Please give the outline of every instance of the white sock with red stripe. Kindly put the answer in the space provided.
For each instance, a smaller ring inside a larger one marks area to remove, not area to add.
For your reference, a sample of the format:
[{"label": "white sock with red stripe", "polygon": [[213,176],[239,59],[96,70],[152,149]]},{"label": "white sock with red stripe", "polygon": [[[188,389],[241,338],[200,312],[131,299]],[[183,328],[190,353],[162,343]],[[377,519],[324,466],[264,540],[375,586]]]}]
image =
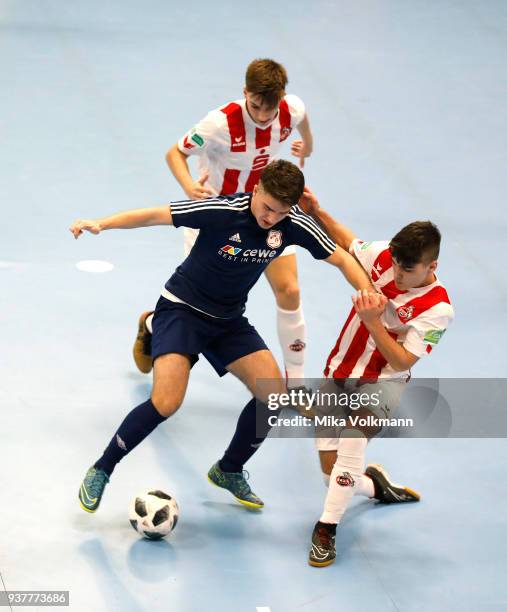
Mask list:
[{"label": "white sock with red stripe", "polygon": [[360,431],[347,429],[343,432],[338,444],[337,459],[332,471],[327,495],[324,506],[324,510],[319,520],[324,523],[334,524],[339,523],[348,505],[356,490],[356,483],[362,487],[362,481],[365,464],[365,452],[368,441]]},{"label": "white sock with red stripe", "polygon": [[282,349],[287,379],[294,379],[294,383],[289,386],[294,387],[304,384],[304,363],[307,333],[303,310],[301,304],[298,309],[294,311],[284,310],[277,306],[277,328],[279,340]]}]

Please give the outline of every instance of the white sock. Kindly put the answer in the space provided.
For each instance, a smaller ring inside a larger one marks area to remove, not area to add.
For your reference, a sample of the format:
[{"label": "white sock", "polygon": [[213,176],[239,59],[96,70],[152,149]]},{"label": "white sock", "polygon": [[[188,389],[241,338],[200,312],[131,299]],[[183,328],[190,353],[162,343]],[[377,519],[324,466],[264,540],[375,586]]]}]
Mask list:
[{"label": "white sock", "polygon": [[357,480],[354,487],[355,491],[354,490],[354,495],[359,495],[368,497],[373,498],[375,493],[373,481],[370,477],[363,474],[361,478]]},{"label": "white sock", "polygon": [[[358,495],[373,498],[375,493],[372,479],[368,476],[364,475],[355,482],[354,489],[354,496]],[[329,486],[330,480],[330,475],[322,473],[323,480],[326,488],[330,487]]]},{"label": "white sock", "polygon": [[[304,362],[306,342],[307,337],[305,320],[301,304],[298,309],[294,311],[284,310],[277,306],[277,328],[279,340],[282,349],[287,378],[290,379],[304,379]],[[292,386],[299,386],[305,382],[296,383]]]},{"label": "white sock", "polygon": [[356,483],[361,483],[365,466],[365,451],[367,444],[367,440],[359,430],[344,430],[339,440],[336,461],[331,474],[329,487],[320,521],[326,523],[339,523],[349,503],[355,492]]},{"label": "white sock", "polygon": [[154,313],[153,313],[147,317],[145,321],[145,325],[149,332],[152,334],[152,324]]}]

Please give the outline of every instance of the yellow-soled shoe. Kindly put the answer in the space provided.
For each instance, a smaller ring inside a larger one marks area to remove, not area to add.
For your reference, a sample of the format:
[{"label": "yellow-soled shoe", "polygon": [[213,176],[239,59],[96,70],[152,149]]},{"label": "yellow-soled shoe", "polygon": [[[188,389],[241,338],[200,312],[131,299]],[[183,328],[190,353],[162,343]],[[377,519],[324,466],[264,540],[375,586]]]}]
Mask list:
[{"label": "yellow-soled shoe", "polygon": [[211,483],[232,493],[236,500],[243,505],[252,509],[262,509],[265,503],[256,495],[252,491],[247,482],[248,472],[224,472],[220,467],[218,461],[210,469],[208,473],[208,479]]},{"label": "yellow-soled shoe", "polygon": [[398,503],[416,502],[420,501],[420,494],[407,487],[393,483],[390,479],[389,475],[381,465],[375,464],[369,464],[364,473],[371,478],[374,484],[375,493],[374,498],[385,504]]},{"label": "yellow-soled shoe", "polygon": [[89,468],[81,485],[78,496],[82,509],[90,513],[94,513],[98,508],[106,485],[109,481],[109,477],[105,471],[96,468],[93,466]]}]

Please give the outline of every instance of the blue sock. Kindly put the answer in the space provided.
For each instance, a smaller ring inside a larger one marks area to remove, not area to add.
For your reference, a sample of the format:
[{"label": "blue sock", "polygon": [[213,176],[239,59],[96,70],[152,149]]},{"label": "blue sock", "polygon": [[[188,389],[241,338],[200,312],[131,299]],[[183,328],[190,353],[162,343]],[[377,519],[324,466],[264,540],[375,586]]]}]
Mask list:
[{"label": "blue sock", "polygon": [[167,419],[158,412],[150,399],[149,399],[135,408],[127,415],[108,445],[104,451],[102,457],[93,465],[98,469],[102,469],[110,476],[117,463],[140,443],[161,423]]},{"label": "blue sock", "polygon": [[268,416],[276,415],[277,411],[269,410],[266,405],[252,398],[244,408],[240,414],[235,432],[230,444],[219,463],[220,468],[226,472],[241,472],[245,463],[252,457],[268,434],[271,427],[268,423]]}]

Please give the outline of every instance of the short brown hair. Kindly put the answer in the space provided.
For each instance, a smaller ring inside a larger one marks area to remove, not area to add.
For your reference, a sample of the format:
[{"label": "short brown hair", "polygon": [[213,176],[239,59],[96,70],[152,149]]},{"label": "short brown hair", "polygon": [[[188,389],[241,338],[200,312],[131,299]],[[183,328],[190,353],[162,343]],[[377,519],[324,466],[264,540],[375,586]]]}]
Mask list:
[{"label": "short brown hair", "polygon": [[291,207],[298,203],[303,193],[305,182],[304,176],[301,170],[294,164],[285,160],[274,160],[263,171],[260,177],[260,182],[264,190],[277,200]]},{"label": "short brown hair", "polygon": [[251,94],[260,96],[264,104],[271,108],[277,107],[285,94],[285,88],[288,82],[287,72],[282,65],[270,59],[256,59],[250,63],[246,71],[245,84],[246,90]]},{"label": "short brown hair", "polygon": [[441,239],[441,235],[439,230],[436,225],[429,221],[416,221],[406,226],[399,231],[390,242],[390,251],[393,258],[403,267],[410,268],[419,263],[427,264],[438,259]]}]

